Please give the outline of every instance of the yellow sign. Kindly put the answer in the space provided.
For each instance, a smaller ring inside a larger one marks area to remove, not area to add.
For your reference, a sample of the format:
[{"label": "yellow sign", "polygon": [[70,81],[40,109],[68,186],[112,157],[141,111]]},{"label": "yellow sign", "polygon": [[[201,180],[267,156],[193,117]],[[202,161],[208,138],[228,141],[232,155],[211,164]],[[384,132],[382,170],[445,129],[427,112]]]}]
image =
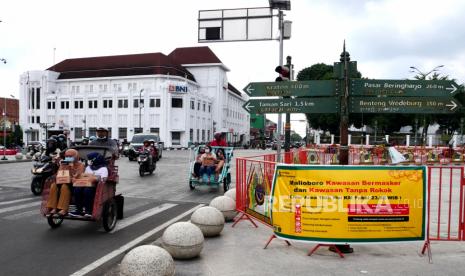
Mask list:
[{"label": "yellow sign", "polygon": [[395,167],[391,166],[322,166],[278,165],[275,172],[272,190],[271,213],[272,224],[276,235],[284,238],[329,243],[406,241],[425,240],[426,188],[426,167],[416,166]]}]

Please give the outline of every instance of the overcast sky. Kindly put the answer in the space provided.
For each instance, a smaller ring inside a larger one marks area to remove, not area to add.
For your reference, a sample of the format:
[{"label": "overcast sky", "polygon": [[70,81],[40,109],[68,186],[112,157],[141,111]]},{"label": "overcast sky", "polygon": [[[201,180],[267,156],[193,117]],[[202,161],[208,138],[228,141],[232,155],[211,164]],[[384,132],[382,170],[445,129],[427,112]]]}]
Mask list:
[{"label": "overcast sky", "polygon": [[[209,46],[229,69],[228,80],[241,91],[249,82],[272,81],[277,77],[274,69],[278,63],[278,41],[248,42],[234,42],[199,44],[197,40],[197,24],[198,10],[255,7],[268,7],[268,0],[172,0],[168,1],[140,0],[127,1],[111,0],[41,0],[2,1],[0,8],[0,58],[7,59],[7,64],[0,63],[0,96],[18,95],[20,74],[29,70],[43,70],[58,62],[68,58],[156,52],[168,54],[176,47]],[[426,73],[436,66],[444,65],[440,72],[456,79],[459,84],[465,83],[465,0],[292,0],[292,10],[286,12],[286,20],[292,20],[292,38],[284,42],[284,55],[292,55],[296,71],[320,62],[331,64],[339,59],[344,38],[352,60],[357,60],[359,70],[364,77],[383,79],[400,79],[411,78],[415,75],[409,72],[409,66],[415,66]],[[304,124],[296,123],[296,131],[304,133]],[[292,119],[302,119],[304,115],[295,115]]]}]

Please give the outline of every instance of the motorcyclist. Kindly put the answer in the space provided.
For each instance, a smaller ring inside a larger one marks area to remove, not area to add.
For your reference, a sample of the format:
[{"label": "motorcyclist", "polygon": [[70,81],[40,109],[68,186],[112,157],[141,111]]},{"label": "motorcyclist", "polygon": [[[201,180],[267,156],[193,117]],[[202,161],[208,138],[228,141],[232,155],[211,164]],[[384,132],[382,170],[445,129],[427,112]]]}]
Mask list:
[{"label": "motorcyclist", "polygon": [[43,152],[43,156],[49,156],[53,158],[55,158],[59,156],[61,152],[61,151],[57,144],[57,141],[53,136],[46,140],[46,149],[44,153]]},{"label": "motorcyclist", "polygon": [[57,137],[57,147],[62,151],[63,151],[67,149],[67,145],[66,136],[63,134],[59,134]]},{"label": "motorcyclist", "polygon": [[225,142],[224,135],[220,132],[216,132],[214,135],[214,140],[210,142],[210,146],[215,146],[226,147],[228,146],[226,140]]},{"label": "motorcyclist", "polygon": [[154,159],[154,160],[158,160],[158,149],[155,144],[155,140],[151,139],[148,141],[150,141],[150,145],[152,148],[152,155]]},{"label": "motorcyclist", "polygon": [[98,127],[96,131],[97,135],[97,139],[93,141],[90,142],[89,145],[110,147],[111,151],[114,156],[118,156],[118,147],[116,143],[113,139],[109,139],[108,136],[108,129],[104,127]]},{"label": "motorcyclist", "polygon": [[155,155],[153,147],[152,148],[150,140],[146,139],[143,142],[143,147],[139,149],[140,154],[141,153],[147,150],[150,154],[149,155],[149,164],[151,165],[153,164],[153,160],[155,160],[157,159],[154,159],[154,155]]}]

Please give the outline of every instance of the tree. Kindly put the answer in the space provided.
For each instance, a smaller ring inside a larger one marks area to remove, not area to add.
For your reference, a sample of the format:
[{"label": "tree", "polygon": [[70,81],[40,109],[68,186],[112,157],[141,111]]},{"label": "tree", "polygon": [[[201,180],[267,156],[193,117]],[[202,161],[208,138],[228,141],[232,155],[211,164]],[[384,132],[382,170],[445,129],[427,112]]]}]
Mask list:
[{"label": "tree", "polygon": [[297,142],[302,141],[302,137],[298,134],[296,133],[292,133],[290,137],[291,142]]}]

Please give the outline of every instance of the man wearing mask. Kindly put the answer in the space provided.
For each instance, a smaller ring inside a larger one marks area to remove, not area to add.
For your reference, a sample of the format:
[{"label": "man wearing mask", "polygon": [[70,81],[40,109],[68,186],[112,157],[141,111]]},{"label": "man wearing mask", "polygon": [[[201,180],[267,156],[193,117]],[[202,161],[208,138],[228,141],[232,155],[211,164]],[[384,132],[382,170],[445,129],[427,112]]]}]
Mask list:
[{"label": "man wearing mask", "polygon": [[118,147],[116,143],[117,142],[113,140],[108,138],[108,131],[109,130],[104,127],[98,127],[96,131],[97,136],[96,140],[90,142],[89,145],[110,147],[113,155],[118,156]]}]

